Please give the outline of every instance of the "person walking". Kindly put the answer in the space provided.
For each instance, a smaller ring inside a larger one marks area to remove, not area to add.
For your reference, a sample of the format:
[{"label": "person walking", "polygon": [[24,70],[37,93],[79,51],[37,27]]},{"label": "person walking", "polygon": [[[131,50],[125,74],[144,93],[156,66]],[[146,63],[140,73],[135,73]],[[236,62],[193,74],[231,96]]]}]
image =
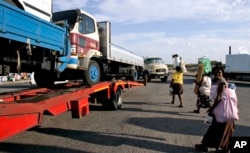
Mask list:
[{"label": "person walking", "polygon": [[175,95],[179,95],[178,96],[180,103],[179,107],[183,107],[182,96],[181,96],[183,93],[183,73],[180,66],[176,66],[176,70],[173,74],[172,79],[170,84],[170,88],[174,89],[173,90],[172,98],[172,102],[170,103],[174,104],[175,102]]},{"label": "person walking", "polygon": [[235,130],[235,126],[234,121],[225,122],[223,123],[217,122],[213,112],[214,109],[221,100],[222,96],[228,85],[227,81],[226,80],[223,76],[223,71],[220,69],[216,69],[214,72],[214,78],[217,84],[217,87],[216,94],[214,97],[214,101],[213,105],[209,108],[208,113],[209,115],[213,117],[213,119],[212,123],[203,137],[201,144],[196,144],[195,147],[196,149],[204,152],[208,152],[208,148],[216,148],[216,152],[228,153],[229,151],[229,142],[230,138]]},{"label": "person walking", "polygon": [[205,75],[204,73],[200,82],[197,82],[195,79],[195,82],[198,86],[199,88],[197,96],[197,100],[196,104],[197,108],[198,109],[194,110],[194,113],[200,113],[200,109],[201,107],[206,108],[210,107],[211,100],[210,97],[210,93],[212,82],[211,78],[210,77],[210,73],[205,73]]}]

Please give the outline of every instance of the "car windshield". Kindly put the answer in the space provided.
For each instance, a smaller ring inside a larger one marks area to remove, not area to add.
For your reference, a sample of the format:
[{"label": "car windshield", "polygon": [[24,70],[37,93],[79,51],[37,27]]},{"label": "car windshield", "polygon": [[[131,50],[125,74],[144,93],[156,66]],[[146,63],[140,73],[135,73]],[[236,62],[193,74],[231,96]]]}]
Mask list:
[{"label": "car windshield", "polygon": [[145,60],[145,63],[148,64],[153,64],[157,63],[162,64],[163,62],[161,58],[149,58]]}]

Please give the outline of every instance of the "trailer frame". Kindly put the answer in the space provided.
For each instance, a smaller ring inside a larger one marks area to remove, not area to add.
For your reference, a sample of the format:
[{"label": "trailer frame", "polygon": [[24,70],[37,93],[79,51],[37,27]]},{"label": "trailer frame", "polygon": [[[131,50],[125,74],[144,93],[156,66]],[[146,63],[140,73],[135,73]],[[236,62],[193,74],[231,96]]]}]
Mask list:
[{"label": "trailer frame", "polygon": [[43,115],[48,113],[53,116],[55,116],[67,111],[71,111],[72,118],[77,118],[79,119],[86,115],[90,113],[89,107],[90,99],[97,99],[107,103],[110,109],[115,110],[121,108],[116,106],[112,105],[112,103],[117,103],[116,99],[117,100],[122,100],[116,96],[122,96],[120,91],[126,88],[131,88],[137,86],[143,86],[144,84],[139,82],[125,81],[120,80],[116,81],[108,81],[99,83],[90,87],[83,87],[63,89],[52,89],[44,88],[28,89],[22,90],[18,92],[7,93],[3,95],[0,95],[0,141],[3,141],[17,134],[25,131],[33,127],[41,125],[43,119]]}]

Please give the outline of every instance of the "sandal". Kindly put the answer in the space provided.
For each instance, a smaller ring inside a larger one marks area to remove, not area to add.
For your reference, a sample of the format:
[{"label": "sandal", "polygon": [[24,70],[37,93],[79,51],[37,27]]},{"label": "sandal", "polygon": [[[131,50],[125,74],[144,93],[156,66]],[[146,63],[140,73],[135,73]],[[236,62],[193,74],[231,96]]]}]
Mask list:
[{"label": "sandal", "polygon": [[183,105],[182,105],[177,106],[183,108]]}]

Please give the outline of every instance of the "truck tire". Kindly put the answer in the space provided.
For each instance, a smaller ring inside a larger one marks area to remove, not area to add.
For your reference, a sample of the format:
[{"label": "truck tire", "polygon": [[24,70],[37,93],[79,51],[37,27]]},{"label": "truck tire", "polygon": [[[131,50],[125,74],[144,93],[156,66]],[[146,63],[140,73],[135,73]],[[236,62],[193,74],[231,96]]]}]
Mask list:
[{"label": "truck tire", "polygon": [[83,80],[85,84],[90,86],[95,84],[99,82],[101,77],[101,73],[100,68],[97,62],[93,60],[90,60],[89,67],[88,65],[88,70],[84,71],[83,74],[84,72]]},{"label": "truck tire", "polygon": [[112,110],[116,110],[121,109],[122,105],[122,92],[121,88],[117,88],[116,92],[111,96],[110,103],[109,102],[110,106],[111,111]]},{"label": "truck tire", "polygon": [[163,82],[166,82],[168,78],[168,76],[164,76],[164,78],[161,78],[162,83]]}]

